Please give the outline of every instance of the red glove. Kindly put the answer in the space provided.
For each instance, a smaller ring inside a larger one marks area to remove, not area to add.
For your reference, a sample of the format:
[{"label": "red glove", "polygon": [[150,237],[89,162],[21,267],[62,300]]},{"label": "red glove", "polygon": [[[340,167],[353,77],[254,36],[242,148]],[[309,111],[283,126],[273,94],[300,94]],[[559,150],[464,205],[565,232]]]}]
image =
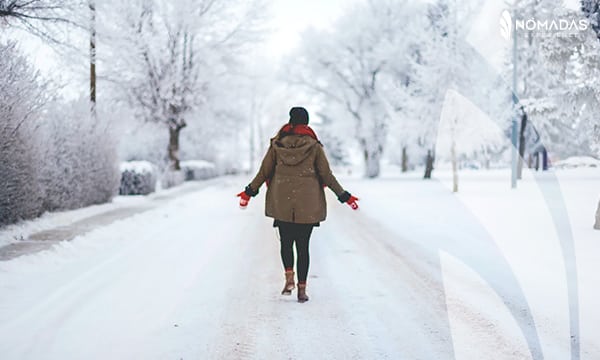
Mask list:
[{"label": "red glove", "polygon": [[346,202],[353,210],[357,210],[358,209],[358,205],[356,201],[360,200],[354,196],[350,196],[350,197]]},{"label": "red glove", "polygon": [[240,208],[245,209],[249,203],[250,197],[245,191],[243,191],[238,194],[235,196],[240,197],[240,201],[239,204]]}]

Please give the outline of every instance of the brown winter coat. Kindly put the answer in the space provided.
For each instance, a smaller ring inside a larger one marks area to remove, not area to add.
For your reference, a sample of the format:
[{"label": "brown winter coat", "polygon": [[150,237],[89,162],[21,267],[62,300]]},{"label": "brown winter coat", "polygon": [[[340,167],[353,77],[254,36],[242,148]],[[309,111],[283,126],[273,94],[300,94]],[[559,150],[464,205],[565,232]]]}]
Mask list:
[{"label": "brown winter coat", "polygon": [[326,219],[326,203],[323,185],[327,186],[339,197],[344,191],[332,173],[321,143],[309,136],[292,134],[279,139],[274,137],[256,176],[249,185],[253,192],[257,192],[263,182],[268,181],[265,211],[266,215],[280,221],[304,224],[314,224]]}]

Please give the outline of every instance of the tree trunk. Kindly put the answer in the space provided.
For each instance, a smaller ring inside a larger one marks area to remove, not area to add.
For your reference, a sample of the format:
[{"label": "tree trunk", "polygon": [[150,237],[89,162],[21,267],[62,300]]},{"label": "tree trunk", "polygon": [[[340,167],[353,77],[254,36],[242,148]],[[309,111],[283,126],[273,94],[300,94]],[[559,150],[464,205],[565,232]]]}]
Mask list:
[{"label": "tree trunk", "polygon": [[521,118],[521,122],[519,138],[519,148],[518,150],[519,154],[517,172],[517,178],[522,180],[523,161],[525,150],[525,132],[527,125],[527,114],[524,113]]},{"label": "tree trunk", "polygon": [[375,178],[379,176],[380,172],[380,163],[382,152],[380,147],[374,150],[366,149],[364,150],[365,166],[365,176],[368,178]]},{"label": "tree trunk", "polygon": [[432,175],[434,160],[434,155],[432,155],[432,151],[428,150],[426,159],[425,170],[424,179],[430,179]]},{"label": "tree trunk", "polygon": [[549,167],[548,160],[548,154],[546,149],[544,146],[542,153],[542,171],[547,171]]},{"label": "tree trunk", "polygon": [[95,0],[89,0],[90,18],[90,106],[92,118],[96,120],[96,13]]},{"label": "tree trunk", "polygon": [[408,160],[407,149],[405,145],[402,149],[401,169],[401,171],[404,173],[408,171]]},{"label": "tree trunk", "polygon": [[182,128],[180,127],[176,127],[174,128],[169,128],[169,138],[168,155],[170,163],[171,170],[180,171],[179,146],[179,138],[180,132]]},{"label": "tree trunk", "polygon": [[249,174],[251,174],[254,172],[255,162],[255,130],[254,117],[252,113],[250,116],[250,137],[249,142],[250,140],[249,162],[250,160],[249,167]]},{"label": "tree trunk", "polygon": [[451,160],[452,164],[453,180],[453,191],[454,193],[458,192],[458,169],[457,165],[456,148],[456,143],[454,139],[453,138],[451,145]]},{"label": "tree trunk", "polygon": [[599,230],[600,230],[600,202],[598,203],[598,207],[597,209],[595,222],[594,229]]}]

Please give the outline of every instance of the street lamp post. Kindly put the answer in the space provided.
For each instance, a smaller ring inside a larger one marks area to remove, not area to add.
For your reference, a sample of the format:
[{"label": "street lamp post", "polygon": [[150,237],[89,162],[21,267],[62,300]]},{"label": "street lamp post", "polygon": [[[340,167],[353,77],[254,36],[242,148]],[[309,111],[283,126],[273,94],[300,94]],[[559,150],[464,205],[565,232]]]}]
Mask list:
[{"label": "street lamp post", "polygon": [[517,145],[518,129],[517,106],[518,102],[517,93],[517,39],[516,18],[513,10],[512,22],[513,52],[513,82],[512,86],[513,116],[511,134],[512,151],[511,152],[511,188],[517,188],[517,165],[518,161]]}]

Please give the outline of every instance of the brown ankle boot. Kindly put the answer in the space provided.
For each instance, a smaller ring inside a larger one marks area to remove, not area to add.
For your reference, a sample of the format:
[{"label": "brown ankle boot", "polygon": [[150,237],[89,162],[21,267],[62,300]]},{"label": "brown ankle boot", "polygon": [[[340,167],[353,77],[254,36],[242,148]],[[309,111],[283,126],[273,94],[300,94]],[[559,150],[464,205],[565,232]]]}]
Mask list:
[{"label": "brown ankle boot", "polygon": [[303,303],[309,300],[309,298],[306,293],[306,285],[305,283],[301,284],[299,282],[298,287],[298,291],[297,295],[298,299],[298,302]]},{"label": "brown ankle boot", "polygon": [[295,287],[294,276],[294,272],[292,271],[286,271],[285,274],[285,284],[283,289],[281,293],[283,295],[291,295],[292,289],[293,291]]}]

